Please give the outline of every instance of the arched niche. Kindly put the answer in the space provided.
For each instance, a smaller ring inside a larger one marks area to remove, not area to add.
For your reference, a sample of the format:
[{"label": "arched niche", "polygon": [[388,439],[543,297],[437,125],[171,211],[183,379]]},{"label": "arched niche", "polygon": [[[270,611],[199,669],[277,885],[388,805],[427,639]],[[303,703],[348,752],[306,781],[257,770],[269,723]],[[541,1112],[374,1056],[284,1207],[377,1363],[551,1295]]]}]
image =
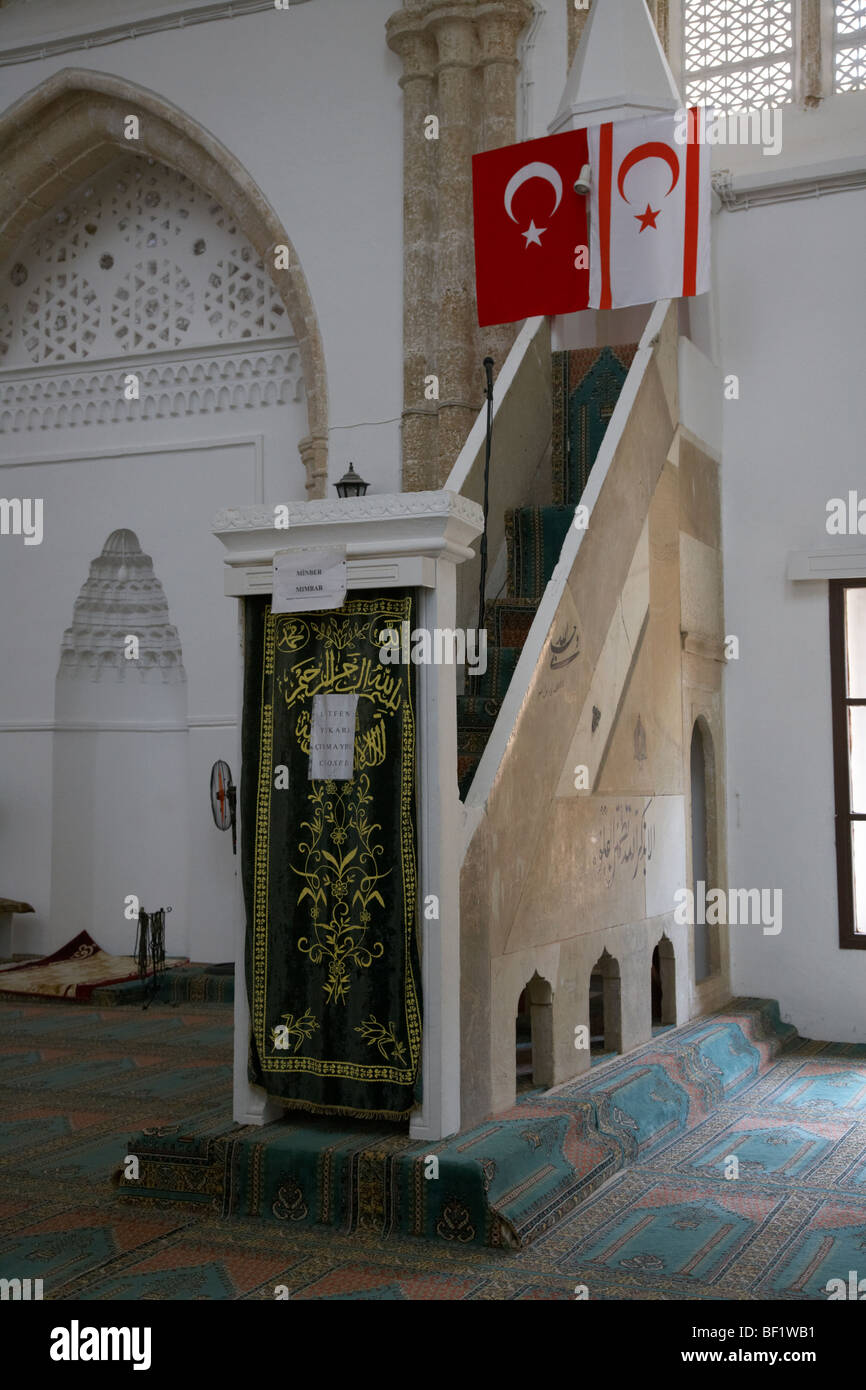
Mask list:
[{"label": "arched niche", "polygon": [[517,1093],[535,1087],[550,1087],[553,1083],[553,1050],[552,989],[550,983],[536,972],[521,993],[518,1001],[515,1032]]},{"label": "arched niche", "polygon": [[606,949],[592,968],[589,987],[589,1007],[590,1057],[622,1052],[622,1026],[621,977],[619,963]]},{"label": "arched niche", "polygon": [[[152,560],[131,528],[112,531],[95,558],[72,606],[72,621],[63,634],[54,698],[55,725],[52,740],[50,873],[51,877],[50,949],[54,950],[84,929],[111,955],[132,954],[136,924],[117,909],[134,893],[144,911],[173,908],[167,928],[167,953],[202,959],[210,927],[190,920],[188,908],[190,825],[187,681],[179,632],[172,622],[168,599]],[[131,659],[124,650],[130,625],[139,643]]]},{"label": "arched niche", "polygon": [[721,956],[718,926],[699,922],[700,905],[712,889],[717,887],[718,861],[715,806],[716,802],[716,770],[713,737],[706,719],[701,715],[693,724],[690,745],[690,810],[691,886],[694,897],[694,982],[698,985],[716,975],[720,971]]},{"label": "arched niche", "polygon": [[[10,259],[31,224],[102,167],[121,149],[128,154],[131,143],[124,138],[124,120],[131,112],[140,116],[140,138],[135,143],[136,153],[151,157],[185,175],[231,213],[262,260],[283,301],[296,336],[305,384],[309,434],[299,443],[309,497],[323,497],[327,478],[328,432],[328,401],[324,351],[312,298],[296,252],[276,214],[244,167],[218,140],[177,107],[143,87],[111,75],[78,68],[64,68],[0,114],[0,264]],[[275,247],[287,247],[286,269],[275,269]]]},{"label": "arched niche", "polygon": [[653,1028],[676,1024],[676,962],[673,944],[666,935],[662,935],[652,952],[650,985],[651,995],[652,1024]]}]

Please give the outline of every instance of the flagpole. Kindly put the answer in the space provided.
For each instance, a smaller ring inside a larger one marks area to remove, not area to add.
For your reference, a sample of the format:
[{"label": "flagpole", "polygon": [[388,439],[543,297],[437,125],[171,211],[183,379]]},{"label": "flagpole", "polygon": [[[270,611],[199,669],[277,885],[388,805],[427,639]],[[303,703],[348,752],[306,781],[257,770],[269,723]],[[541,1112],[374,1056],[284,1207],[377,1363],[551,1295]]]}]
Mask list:
[{"label": "flagpole", "polygon": [[487,559],[487,527],[489,496],[489,475],[491,454],[493,389],[492,374],[494,359],[490,356],[486,356],[483,363],[486,375],[487,420],[483,492],[483,527],[480,544],[480,564],[479,605],[477,631],[480,633],[484,625],[484,614]]}]

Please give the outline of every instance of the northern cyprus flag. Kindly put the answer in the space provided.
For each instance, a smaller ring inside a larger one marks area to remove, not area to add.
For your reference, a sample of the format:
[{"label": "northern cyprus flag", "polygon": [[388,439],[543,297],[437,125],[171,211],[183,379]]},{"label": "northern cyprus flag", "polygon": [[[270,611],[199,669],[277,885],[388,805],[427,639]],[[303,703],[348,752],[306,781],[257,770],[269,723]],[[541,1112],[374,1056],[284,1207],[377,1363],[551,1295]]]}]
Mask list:
[{"label": "northern cyprus flag", "polygon": [[590,232],[590,307],[608,309],[700,294],[710,289],[710,213],[711,203],[710,150],[705,141],[707,111],[695,107],[675,113],[606,124],[589,130],[589,149],[592,172]]}]

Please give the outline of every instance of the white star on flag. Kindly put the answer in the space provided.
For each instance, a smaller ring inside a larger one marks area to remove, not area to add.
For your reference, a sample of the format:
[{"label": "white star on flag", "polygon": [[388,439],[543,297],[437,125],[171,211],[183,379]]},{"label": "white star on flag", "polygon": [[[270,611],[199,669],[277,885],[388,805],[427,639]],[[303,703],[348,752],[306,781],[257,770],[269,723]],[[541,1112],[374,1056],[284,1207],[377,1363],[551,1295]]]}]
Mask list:
[{"label": "white star on flag", "polygon": [[541,236],[548,228],[537,228],[533,220],[531,220],[529,228],[521,234],[526,238],[526,250],[530,244],[535,244],[541,247]]}]

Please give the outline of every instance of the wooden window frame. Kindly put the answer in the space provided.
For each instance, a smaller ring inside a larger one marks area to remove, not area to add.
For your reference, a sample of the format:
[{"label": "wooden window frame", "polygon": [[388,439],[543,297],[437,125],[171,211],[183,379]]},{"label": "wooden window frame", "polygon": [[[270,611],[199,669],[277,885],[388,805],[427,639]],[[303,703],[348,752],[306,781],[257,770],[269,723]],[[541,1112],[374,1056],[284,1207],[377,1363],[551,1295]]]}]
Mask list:
[{"label": "wooden window frame", "polygon": [[835,826],[839,931],[839,949],[866,949],[866,932],[855,933],[853,862],[851,842],[851,824],[856,821],[866,821],[866,813],[851,812],[848,736],[848,707],[866,705],[866,698],[848,698],[845,620],[845,592],[849,589],[866,587],[866,578],[833,580],[829,582],[830,653],[835,799]]}]

